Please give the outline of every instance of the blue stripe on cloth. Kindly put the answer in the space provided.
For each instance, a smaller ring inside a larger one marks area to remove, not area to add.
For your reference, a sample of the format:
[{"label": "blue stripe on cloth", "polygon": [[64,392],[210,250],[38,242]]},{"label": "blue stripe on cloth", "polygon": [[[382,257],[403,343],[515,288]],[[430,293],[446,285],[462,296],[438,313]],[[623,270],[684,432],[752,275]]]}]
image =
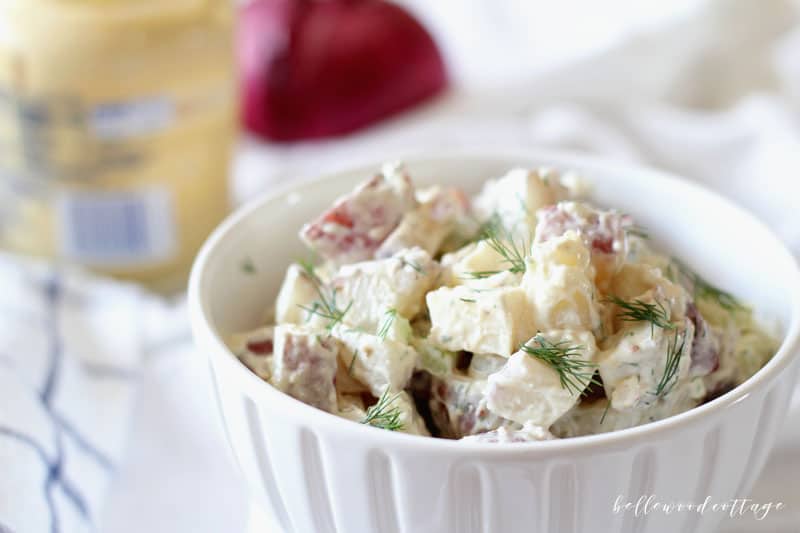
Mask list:
[{"label": "blue stripe on cloth", "polygon": [[59,486],[66,497],[85,520],[90,513],[83,497],[63,475],[63,449],[60,435],[56,436],[57,454],[54,459],[49,458],[43,447],[32,438],[8,427],[0,426],[0,436],[12,439],[34,450],[40,458],[45,469],[48,473],[44,487],[44,494],[51,516],[51,531],[58,532],[59,526],[56,511],[52,495],[52,490],[55,485]]},{"label": "blue stripe on cloth", "polygon": [[45,320],[45,327],[50,345],[49,354],[50,361],[47,373],[40,394],[42,401],[45,406],[49,406],[61,366],[61,361],[63,353],[59,331],[59,303],[61,291],[61,284],[58,275],[54,274],[47,282],[44,287],[47,316]]},{"label": "blue stripe on cloth", "polygon": [[88,509],[82,495],[65,478],[63,474],[64,454],[62,436],[57,433],[56,438],[57,455],[55,460],[50,466],[47,483],[48,489],[52,496],[52,487],[56,484],[61,488],[63,493],[72,503],[83,519],[88,518]]},{"label": "blue stripe on cloth", "polygon": [[[47,368],[41,387],[38,392],[39,400],[54,427],[56,454],[54,458],[49,457],[44,447],[33,439],[14,429],[0,426],[0,437],[10,438],[33,449],[40,458],[47,474],[43,488],[44,498],[50,513],[51,533],[59,533],[62,529],[54,499],[54,490],[58,488],[87,524],[91,525],[89,508],[81,492],[67,478],[64,471],[64,438],[69,438],[76,446],[79,451],[87,455],[96,463],[108,471],[114,468],[112,461],[77,430],[72,423],[55,409],[53,403],[62,370],[64,354],[60,331],[60,306],[63,297],[62,284],[56,272],[43,286],[46,314],[44,324],[49,343]],[[129,379],[138,376],[134,373],[113,366],[97,365],[89,365],[85,369],[90,376],[104,378]]]},{"label": "blue stripe on cloth", "polygon": [[53,499],[53,486],[59,485],[68,499],[78,511],[84,519],[88,518],[87,507],[81,494],[70,485],[66,488],[63,473],[63,446],[61,433],[64,429],[52,407],[53,394],[59,378],[63,359],[63,348],[60,336],[59,309],[61,294],[61,281],[58,274],[54,273],[44,286],[45,304],[47,313],[45,326],[50,345],[49,352],[49,364],[44,383],[40,392],[40,401],[57,427],[56,436],[57,458],[49,463],[48,475],[44,488],[44,495],[51,512],[51,533],[59,533],[60,527],[57,512]]},{"label": "blue stripe on cloth", "polygon": [[54,501],[52,496],[51,485],[54,479],[54,462],[50,460],[43,448],[33,439],[13,429],[5,427],[0,427],[0,436],[10,438],[31,448],[39,455],[48,474],[44,487],[44,498],[50,515],[51,529],[51,533],[58,533],[59,528]]},{"label": "blue stripe on cloth", "polygon": [[102,452],[88,441],[64,416],[52,409],[49,410],[52,419],[63,433],[70,437],[72,441],[76,444],[79,449],[95,460],[99,465],[108,470],[114,470],[113,462]]},{"label": "blue stripe on cloth", "polygon": [[63,349],[60,336],[59,305],[61,301],[62,294],[61,280],[56,272],[44,285],[45,298],[47,307],[46,329],[50,343],[49,356],[49,366],[46,379],[40,395],[42,404],[58,428],[71,437],[78,447],[92,457],[98,464],[107,469],[113,469],[113,464],[109,459],[76,430],[72,424],[54,410],[51,404],[53,393],[57,384],[61,369],[63,354]]},{"label": "blue stripe on cloth", "polygon": [[49,468],[51,461],[43,447],[38,444],[34,439],[11,428],[0,426],[0,436],[4,436],[20,442],[33,449],[39,456],[45,465]]}]

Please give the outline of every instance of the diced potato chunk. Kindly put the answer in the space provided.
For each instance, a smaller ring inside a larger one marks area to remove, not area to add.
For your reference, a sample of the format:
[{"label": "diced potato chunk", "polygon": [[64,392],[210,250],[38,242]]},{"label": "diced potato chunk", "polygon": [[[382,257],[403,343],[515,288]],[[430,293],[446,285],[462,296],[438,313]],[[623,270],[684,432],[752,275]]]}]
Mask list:
[{"label": "diced potato chunk", "polygon": [[533,308],[533,322],[542,330],[548,329],[585,330],[592,331],[600,325],[600,316],[594,292],[593,275],[589,251],[577,233],[570,231],[563,235],[533,246],[531,255],[521,284],[527,293]]},{"label": "diced potato chunk", "polygon": [[[547,428],[577,403],[582,391],[590,382],[594,369],[587,365],[571,376],[575,387],[565,387],[561,382],[559,374],[553,367],[521,349],[510,357],[503,368],[488,377],[487,400],[487,408],[496,414],[521,424],[529,423]],[[554,330],[541,335],[552,344],[563,343],[571,347],[575,347],[574,354],[571,358],[589,363],[593,361],[596,351],[594,338],[591,333]],[[536,347],[535,340],[527,344]]]},{"label": "diced potato chunk", "polygon": [[404,168],[396,164],[386,164],[380,173],[360,185],[352,192],[338,199],[332,207],[311,223],[305,225],[300,232],[301,239],[313,250],[323,258],[339,264],[343,264],[370,259],[387,236],[398,226],[404,214],[414,208],[416,204],[413,186]]},{"label": "diced potato chunk", "polygon": [[553,440],[555,438],[546,428],[532,424],[526,424],[520,429],[513,428],[501,427],[498,429],[475,435],[464,437],[460,440],[475,442],[498,443],[502,444],[507,443],[515,443]]},{"label": "diced potato chunk", "polygon": [[411,346],[387,338],[383,339],[377,336],[340,324],[333,328],[332,333],[342,344],[340,355],[344,367],[348,369],[348,374],[368,387],[373,396],[378,397],[388,388],[392,392],[400,391],[406,386],[414,370],[417,360],[417,353]]},{"label": "diced potato chunk", "polygon": [[670,388],[684,381],[688,374],[690,363],[690,349],[693,339],[694,327],[688,319],[674,331],[652,326],[649,322],[627,322],[617,334],[609,340],[611,347],[600,354],[598,358],[599,372],[612,407],[617,410],[638,409],[645,408],[653,404],[659,398],[659,384],[663,382],[670,354],[679,357],[677,368],[672,379],[664,383]]},{"label": "diced potato chunk", "polygon": [[593,401],[582,401],[556,421],[549,429],[557,438],[568,438],[583,435],[588,435],[620,430],[644,424],[665,418],[697,406],[700,400],[693,394],[692,387],[684,386],[674,390],[662,400],[649,406],[638,409],[631,409],[617,410],[608,404],[608,400],[604,398]]},{"label": "diced potato chunk", "polygon": [[336,291],[338,301],[344,306],[353,302],[343,319],[345,323],[363,328],[368,331],[377,332],[385,320],[387,311],[394,310],[402,317],[411,318],[423,309],[425,293],[431,288],[439,273],[439,266],[428,253],[418,247],[410,250],[404,250],[390,258],[357,263],[341,267],[331,282],[332,288]]},{"label": "diced potato chunk", "polygon": [[[627,301],[640,300],[661,305],[669,312],[670,321],[679,322],[684,318],[689,300],[689,295],[683,287],[663,276],[660,269],[644,264],[625,264],[612,279],[609,289],[610,294]],[[619,329],[620,323],[617,319],[615,331]]]},{"label": "diced potato chunk", "polygon": [[[412,398],[405,390],[390,394],[386,399],[386,403],[382,410],[386,413],[397,413],[401,427],[394,431],[417,435],[430,436],[424,421],[417,411]],[[363,424],[369,415],[369,411],[376,407],[365,408],[363,402],[354,398],[345,398],[344,408],[340,412],[341,416]],[[340,397],[340,406],[343,402]]]},{"label": "diced potato chunk", "polygon": [[265,326],[251,331],[235,334],[231,338],[230,347],[232,352],[251,370],[260,377],[265,380],[269,380],[272,373],[273,353],[274,347],[274,327],[270,326]]},{"label": "diced potato chunk", "polygon": [[376,253],[376,257],[389,257],[407,248],[420,247],[432,255],[438,251],[446,237],[455,229],[457,221],[464,216],[468,208],[468,200],[460,190],[453,188],[434,187],[420,194],[421,202],[416,208],[406,213],[400,223],[381,245]]},{"label": "diced potato chunk", "polygon": [[536,327],[526,293],[521,287],[503,287],[482,291],[475,291],[465,285],[451,288],[443,287],[428,293],[426,298],[432,326],[429,338],[437,345],[447,350],[455,351],[464,350],[479,353],[492,353],[508,357],[524,342],[535,334]]},{"label": "diced potato chunk", "polygon": [[491,354],[485,354],[475,353],[472,356],[468,370],[468,375],[473,378],[478,379],[487,379],[492,374],[500,370],[506,363],[508,359],[499,355]]},{"label": "diced potato chunk", "polygon": [[417,368],[428,372],[433,375],[444,376],[450,375],[453,371],[455,367],[455,354],[450,351],[442,350],[435,346],[428,338],[412,337],[411,343],[419,354],[417,364]]},{"label": "diced potato chunk", "polygon": [[338,398],[338,410],[337,415],[355,422],[359,422],[363,421],[366,415],[366,411],[363,400],[360,395],[350,394],[340,394]]},{"label": "diced potato chunk", "polygon": [[562,202],[537,211],[537,223],[534,243],[543,243],[563,235],[569,231],[574,231],[581,237],[591,253],[591,260],[595,268],[596,274],[595,282],[601,290],[605,290],[611,278],[624,263],[627,252],[626,228],[633,225],[630,217],[614,211],[604,211],[584,203],[576,202]]},{"label": "diced potato chunk", "polygon": [[277,298],[275,316],[277,324],[302,324],[310,318],[308,312],[301,307],[310,307],[312,303],[319,298],[317,290],[305,270],[299,264],[291,264],[288,269]]},{"label": "diced potato chunk", "polygon": [[429,403],[433,420],[444,437],[457,438],[493,430],[503,426],[509,426],[514,423],[504,419],[489,411],[486,406],[485,391],[487,384],[486,380],[476,380],[463,376],[452,375],[444,377],[433,377],[431,387],[431,397]]},{"label": "diced potato chunk", "polygon": [[502,224],[514,237],[530,242],[536,226],[536,211],[541,208],[567,198],[568,190],[560,184],[560,176],[552,170],[544,168],[531,170],[522,168],[514,168],[499,179],[488,181],[481,192],[474,200],[474,210],[483,221],[495,214],[500,217]]},{"label": "diced potato chunk", "polygon": [[399,431],[410,434],[428,436],[430,435],[421,416],[417,412],[414,402],[410,395],[404,391],[400,391],[395,399],[392,403],[393,407],[399,408],[400,414],[399,420],[403,427]]},{"label": "diced potato chunk", "polygon": [[339,348],[338,343],[334,338],[318,334],[306,327],[293,325],[280,325],[275,327],[274,352],[274,373],[270,382],[280,390],[303,402],[329,412],[335,412],[337,408],[335,384],[335,377],[337,369],[337,355]]},{"label": "diced potato chunk", "polygon": [[509,266],[502,256],[485,241],[483,240],[469,245],[454,253],[446,255],[442,260],[443,270],[443,281],[446,286],[453,286],[462,284],[473,285],[476,280],[480,278],[480,274],[484,273],[507,270]]},{"label": "diced potato chunk", "polygon": [[342,348],[340,352],[335,382],[336,389],[339,394],[358,394],[370,392],[370,387],[358,380],[353,374],[353,367],[348,365],[354,361],[352,354],[345,363],[345,359],[347,358],[346,349]]}]

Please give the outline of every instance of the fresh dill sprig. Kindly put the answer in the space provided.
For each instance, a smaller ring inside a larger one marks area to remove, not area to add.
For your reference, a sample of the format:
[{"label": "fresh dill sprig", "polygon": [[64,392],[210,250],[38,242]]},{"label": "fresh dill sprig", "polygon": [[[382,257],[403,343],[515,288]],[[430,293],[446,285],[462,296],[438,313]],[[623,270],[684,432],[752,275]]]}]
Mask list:
[{"label": "fresh dill sprig", "polygon": [[389,308],[384,314],[384,321],[378,331],[377,335],[381,340],[385,340],[390,330],[392,325],[397,317],[397,310],[394,308]]},{"label": "fresh dill sprig", "polygon": [[358,349],[356,349],[353,354],[353,356],[348,366],[348,367],[347,371],[348,375],[352,376],[352,372],[358,353]]},{"label": "fresh dill sprig", "polygon": [[600,420],[600,425],[602,425],[604,421],[609,410],[611,404],[611,400],[607,398],[607,402],[604,410]]},{"label": "fresh dill sprig", "polygon": [[485,228],[483,236],[488,245],[503,257],[504,261],[510,265],[508,270],[513,273],[524,273],[526,269],[526,259],[527,255],[524,243],[517,244],[510,233],[502,224],[499,217],[495,217],[494,221]]},{"label": "fresh dill sprig", "polygon": [[521,210],[527,215],[531,214],[530,210],[525,200],[520,193],[516,193],[516,197],[520,205]]},{"label": "fresh dill sprig", "polygon": [[309,313],[309,319],[311,315],[317,315],[330,321],[326,327],[329,331],[344,319],[344,317],[351,307],[353,303],[352,299],[343,310],[339,310],[336,300],[337,293],[336,288],[328,292],[322,281],[315,272],[313,264],[307,261],[299,261],[298,263],[313,286],[319,298],[309,306],[299,304],[297,305]]},{"label": "fresh dill sprig", "polygon": [[474,303],[477,301],[474,299],[464,298],[460,298],[459,297],[460,301],[467,303]]},{"label": "fresh dill sprig", "polygon": [[554,343],[548,340],[539,333],[532,340],[533,345],[529,344],[523,344],[520,349],[526,353],[548,365],[557,373],[562,387],[577,394],[583,394],[589,382],[599,384],[594,377],[596,364],[579,358],[583,346],[577,345],[572,346],[566,341]]},{"label": "fresh dill sprig", "polygon": [[473,271],[465,273],[464,279],[484,279],[502,272],[501,270],[487,270],[485,271]]},{"label": "fresh dill sprig", "polygon": [[[512,273],[524,273],[526,269],[527,246],[524,242],[520,243],[515,242],[513,235],[504,227],[499,217],[495,214],[483,225],[480,235],[480,240],[486,241],[489,246],[503,258],[503,262],[509,265],[506,270]],[[466,273],[468,276],[474,279],[481,279],[501,272],[501,270],[493,271],[479,271]]]},{"label": "fresh dill sprig", "polygon": [[[656,389],[655,396],[662,397],[669,393],[675,383],[674,379],[678,373],[681,355],[682,355],[686,340],[686,333],[680,334],[676,329],[673,339],[668,342],[664,373],[661,378]],[[680,345],[678,340],[680,336]]]},{"label": "fresh dill sprig", "polygon": [[316,301],[310,306],[302,305],[298,304],[300,307],[309,313],[309,317],[312,315],[316,315],[329,320],[326,329],[331,330],[342,321],[345,316],[352,306],[353,302],[351,300],[343,310],[337,308],[335,302],[335,292],[334,290],[333,295],[332,303],[321,303],[320,301]]},{"label": "fresh dill sprig", "polygon": [[654,333],[654,328],[658,327],[664,330],[674,330],[674,337],[668,341],[664,372],[656,388],[655,395],[661,397],[669,393],[674,383],[679,367],[680,360],[686,340],[686,332],[680,333],[674,323],[670,322],[668,309],[660,302],[650,303],[637,299],[631,302],[627,302],[615,296],[611,296],[607,299],[624,310],[616,316],[625,321],[642,321],[649,322],[651,327],[651,338]]},{"label": "fresh dill sprig", "polygon": [[253,261],[250,257],[245,257],[240,264],[241,270],[245,273],[251,275],[257,272],[255,265]]},{"label": "fresh dill sprig", "polygon": [[710,300],[717,303],[721,307],[730,312],[745,310],[746,306],[739,302],[735,296],[728,292],[718,288],[712,285],[682,262],[673,258],[672,263],[677,266],[679,272],[690,282],[695,300],[701,299]]},{"label": "fresh dill sprig", "polygon": [[616,305],[623,311],[617,314],[617,317],[624,321],[635,322],[642,321],[651,323],[651,336],[653,335],[655,326],[664,329],[675,329],[675,325],[670,322],[670,316],[669,312],[662,302],[650,303],[644,301],[640,299],[635,299],[631,301],[626,301],[616,296],[610,295],[606,300]]},{"label": "fresh dill sprig", "polygon": [[410,267],[421,275],[425,275],[425,270],[419,265],[412,261],[409,261],[403,258],[400,259],[402,265]]},{"label": "fresh dill sprig", "polygon": [[747,308],[742,304],[731,294],[716,287],[709,284],[699,276],[695,275],[694,285],[695,299],[709,299],[717,302],[720,306],[728,311],[743,310]]},{"label": "fresh dill sprig", "polygon": [[367,409],[365,416],[361,423],[375,427],[392,431],[402,430],[404,426],[400,420],[401,413],[399,408],[393,405],[401,393],[398,393],[390,397],[388,392],[388,386],[379,399],[377,403]]},{"label": "fresh dill sprig", "polygon": [[628,234],[637,236],[643,239],[650,239],[649,234],[645,230],[640,227],[636,226],[628,226],[623,229]]}]

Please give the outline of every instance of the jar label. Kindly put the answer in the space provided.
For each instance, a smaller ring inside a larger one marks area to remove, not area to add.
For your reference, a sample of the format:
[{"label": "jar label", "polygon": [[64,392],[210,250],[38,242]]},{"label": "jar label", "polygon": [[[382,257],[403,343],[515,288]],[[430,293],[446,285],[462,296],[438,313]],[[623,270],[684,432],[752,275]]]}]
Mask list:
[{"label": "jar label", "polygon": [[105,140],[124,139],[155,133],[165,129],[172,125],[175,117],[175,108],[172,101],[165,97],[155,97],[144,99],[101,104],[94,107],[89,113],[89,124],[91,131],[96,138]]},{"label": "jar label", "polygon": [[172,259],[177,249],[172,198],[167,188],[151,187],[137,190],[120,192],[101,192],[73,190],[63,192],[58,200],[56,208],[60,231],[59,240],[62,256],[92,266],[105,266],[145,264]]}]

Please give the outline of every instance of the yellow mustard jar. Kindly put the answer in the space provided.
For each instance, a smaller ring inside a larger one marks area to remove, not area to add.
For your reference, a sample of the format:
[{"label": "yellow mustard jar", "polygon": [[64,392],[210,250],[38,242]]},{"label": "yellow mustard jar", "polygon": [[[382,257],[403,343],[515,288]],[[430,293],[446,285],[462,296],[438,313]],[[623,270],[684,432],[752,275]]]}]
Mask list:
[{"label": "yellow mustard jar", "polygon": [[164,290],[178,288],[184,281],[194,255],[204,239],[228,209],[227,178],[236,129],[233,41],[233,9],[231,0],[0,0],[0,248],[81,264],[98,271],[139,281]]}]

